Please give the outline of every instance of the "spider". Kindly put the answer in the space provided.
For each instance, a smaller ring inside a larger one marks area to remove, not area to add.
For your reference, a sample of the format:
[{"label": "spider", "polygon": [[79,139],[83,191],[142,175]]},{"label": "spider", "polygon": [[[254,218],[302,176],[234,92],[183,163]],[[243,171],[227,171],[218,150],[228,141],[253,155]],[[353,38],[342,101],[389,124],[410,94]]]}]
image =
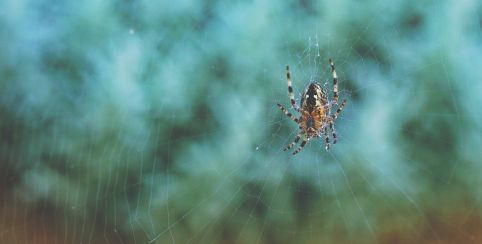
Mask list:
[{"label": "spider", "polygon": [[304,138],[300,145],[292,154],[293,155],[299,153],[310,139],[320,137],[323,135],[325,139],[325,149],[330,150],[330,141],[327,129],[329,127],[333,137],[333,144],[337,143],[337,137],[334,124],[338,116],[346,104],[346,99],[342,99],[344,100],[333,115],[330,110],[336,105],[338,105],[338,79],[333,61],[329,58],[333,79],[333,100],[329,100],[325,92],[319,84],[315,83],[310,83],[301,96],[300,107],[295,103],[289,66],[286,66],[286,72],[288,88],[288,92],[292,108],[302,115],[298,118],[293,115],[285,108],[281,104],[277,104],[281,111],[285,113],[290,118],[299,125],[300,130],[293,141],[283,149],[285,151],[293,147],[300,139],[303,135]]}]

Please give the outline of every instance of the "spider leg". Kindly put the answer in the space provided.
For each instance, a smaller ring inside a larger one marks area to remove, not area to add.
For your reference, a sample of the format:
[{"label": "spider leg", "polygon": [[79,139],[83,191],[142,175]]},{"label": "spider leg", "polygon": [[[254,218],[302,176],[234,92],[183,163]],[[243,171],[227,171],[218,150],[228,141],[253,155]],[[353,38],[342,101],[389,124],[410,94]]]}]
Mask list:
[{"label": "spider leg", "polygon": [[332,60],[333,59],[329,59],[329,61],[331,68],[333,78],[334,96],[334,103],[337,104],[338,104],[338,98],[339,100],[338,93],[338,80],[337,75],[334,64]]},{"label": "spider leg", "polygon": [[291,154],[294,155],[295,155],[301,151],[306,144],[309,139],[307,138],[306,138],[301,142],[300,147],[299,147]]},{"label": "spider leg", "polygon": [[285,108],[280,104],[279,103],[277,104],[281,111],[283,112],[294,121],[295,121],[297,124],[299,120],[293,115]]},{"label": "spider leg", "polygon": [[330,149],[330,143],[329,136],[328,136],[326,127],[325,125],[322,129],[322,134],[324,135],[325,139],[325,149],[328,150]]},{"label": "spider leg", "polygon": [[332,132],[333,140],[333,144],[336,144],[337,142],[337,136],[336,132],[334,128],[334,125],[333,120],[330,120],[329,123],[330,131]]},{"label": "spider leg", "polygon": [[333,121],[337,119],[338,116],[341,112],[346,104],[346,103],[347,102],[345,98],[342,103],[338,108],[336,112],[331,116],[333,120]]},{"label": "spider leg", "polygon": [[288,92],[292,107],[294,109],[299,112],[299,108],[295,101],[294,96],[292,85],[291,76],[289,68],[289,66],[286,66],[286,72],[288,88]]},{"label": "spider leg", "polygon": [[291,148],[300,140],[301,136],[301,132],[299,133],[298,133],[296,137],[293,142],[292,142],[283,149],[283,151],[285,151]]}]

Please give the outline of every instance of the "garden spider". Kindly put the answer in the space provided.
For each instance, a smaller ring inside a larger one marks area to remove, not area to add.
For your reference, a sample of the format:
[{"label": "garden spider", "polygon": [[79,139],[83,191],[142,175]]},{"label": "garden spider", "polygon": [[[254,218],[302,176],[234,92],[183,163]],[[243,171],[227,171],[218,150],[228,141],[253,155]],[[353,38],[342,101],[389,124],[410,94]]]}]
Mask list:
[{"label": "garden spider", "polygon": [[334,91],[333,100],[329,100],[325,92],[318,83],[310,83],[301,96],[301,108],[295,103],[289,66],[286,66],[286,72],[288,88],[288,92],[292,108],[301,114],[301,115],[298,119],[279,103],[277,105],[286,115],[299,125],[300,130],[293,141],[283,149],[285,151],[293,147],[300,139],[303,135],[304,138],[300,145],[292,154],[293,155],[299,153],[310,139],[318,137],[324,136],[325,140],[325,149],[329,151],[330,145],[330,141],[327,127],[329,127],[333,137],[333,144],[337,143],[337,137],[334,126],[334,123],[340,113],[346,104],[346,99],[343,99],[343,101],[334,114],[331,114],[331,108],[338,104],[338,80],[333,61],[329,59],[330,64],[333,77]]}]

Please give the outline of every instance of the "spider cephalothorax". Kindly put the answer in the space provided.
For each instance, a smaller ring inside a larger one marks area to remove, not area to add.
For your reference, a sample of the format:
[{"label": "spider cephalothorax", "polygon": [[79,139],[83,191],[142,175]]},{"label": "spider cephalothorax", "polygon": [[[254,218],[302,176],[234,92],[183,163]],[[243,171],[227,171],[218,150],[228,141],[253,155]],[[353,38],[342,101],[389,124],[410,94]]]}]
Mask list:
[{"label": "spider cephalothorax", "polygon": [[333,100],[330,101],[322,87],[316,83],[310,83],[303,93],[300,100],[301,107],[298,107],[294,98],[292,83],[290,75],[289,66],[286,66],[286,70],[288,86],[288,91],[291,102],[292,108],[302,115],[298,118],[294,116],[280,104],[278,104],[279,108],[289,117],[299,125],[300,131],[293,142],[286,146],[284,150],[287,150],[294,146],[300,139],[303,135],[304,138],[300,145],[293,153],[294,155],[301,151],[307,142],[312,138],[324,136],[325,138],[326,150],[328,150],[330,146],[329,137],[327,131],[327,127],[329,127],[333,137],[333,144],[336,144],[337,138],[334,127],[334,123],[346,103],[346,99],[344,99],[342,103],[338,108],[334,114],[331,114],[331,109],[333,106],[338,104],[338,88],[336,71],[332,59],[329,60],[333,76],[334,90]]}]

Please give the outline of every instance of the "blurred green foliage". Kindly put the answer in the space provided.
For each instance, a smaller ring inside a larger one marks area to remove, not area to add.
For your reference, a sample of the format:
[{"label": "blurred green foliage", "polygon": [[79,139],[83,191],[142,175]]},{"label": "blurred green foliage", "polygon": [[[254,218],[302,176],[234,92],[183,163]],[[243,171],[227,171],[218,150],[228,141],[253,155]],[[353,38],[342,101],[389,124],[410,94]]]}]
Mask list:
[{"label": "blurred green foliage", "polygon": [[[37,215],[50,220],[38,233],[59,232],[61,242],[119,243],[425,243],[482,242],[481,193],[481,158],[482,48],[482,4],[478,1],[285,1],[84,1],[7,1],[0,2],[0,134],[0,176],[3,214],[0,223],[0,241],[25,243],[20,235],[30,233],[28,228],[12,232],[24,218]],[[331,92],[328,58],[334,58],[340,80],[341,96],[349,102],[336,124],[340,142],[326,153],[322,141],[311,141],[301,153],[294,157],[280,150],[295,137],[297,127],[276,108],[276,102],[289,105],[283,67],[290,65],[297,96],[311,80],[322,83]]]}]

